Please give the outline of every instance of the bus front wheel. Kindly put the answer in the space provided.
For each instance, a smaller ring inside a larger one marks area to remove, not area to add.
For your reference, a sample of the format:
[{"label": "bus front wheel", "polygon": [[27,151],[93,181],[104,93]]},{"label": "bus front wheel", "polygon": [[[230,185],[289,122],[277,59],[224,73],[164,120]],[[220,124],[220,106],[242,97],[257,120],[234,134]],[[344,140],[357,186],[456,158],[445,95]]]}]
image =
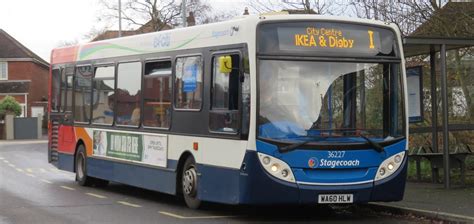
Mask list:
[{"label": "bus front wheel", "polygon": [[186,204],[189,208],[196,209],[201,205],[201,201],[197,198],[197,188],[198,178],[196,166],[194,159],[190,155],[186,160],[182,169],[181,182],[182,191],[184,198]]}]

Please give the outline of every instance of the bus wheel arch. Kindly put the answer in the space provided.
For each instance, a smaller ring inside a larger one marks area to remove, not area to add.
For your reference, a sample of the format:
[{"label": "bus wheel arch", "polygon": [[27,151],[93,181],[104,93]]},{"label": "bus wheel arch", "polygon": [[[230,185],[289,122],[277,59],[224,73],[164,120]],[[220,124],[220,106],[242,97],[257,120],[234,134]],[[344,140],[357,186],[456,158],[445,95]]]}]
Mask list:
[{"label": "bus wheel arch", "polygon": [[178,161],[177,172],[176,185],[176,189],[177,193],[182,195],[186,204],[190,208],[195,209],[199,208],[201,204],[201,200],[198,199],[197,194],[198,180],[197,169],[195,159],[193,155],[188,151],[183,153]]},{"label": "bus wheel arch", "polygon": [[87,170],[87,159],[86,146],[82,140],[80,139],[76,145],[76,147],[74,155],[74,172],[76,173],[76,177],[75,178],[79,185],[84,186],[91,186],[93,185],[99,187],[104,187],[108,185],[109,181],[89,176],[88,177]]}]

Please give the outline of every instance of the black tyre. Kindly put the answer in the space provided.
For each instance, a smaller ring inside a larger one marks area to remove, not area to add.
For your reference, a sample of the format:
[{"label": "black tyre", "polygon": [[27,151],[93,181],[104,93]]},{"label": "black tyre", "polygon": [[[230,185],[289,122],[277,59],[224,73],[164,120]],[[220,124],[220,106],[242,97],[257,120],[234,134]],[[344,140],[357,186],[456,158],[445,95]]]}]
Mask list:
[{"label": "black tyre", "polygon": [[[109,181],[101,179],[96,178],[92,178],[93,179],[93,183],[92,184],[97,187],[102,188],[106,187],[107,185],[108,187]],[[90,178],[92,177],[88,177]]]},{"label": "black tyre", "polygon": [[84,145],[79,145],[77,151],[76,150],[75,162],[76,180],[80,186],[90,186],[92,185],[94,181],[92,177],[87,176],[87,167],[85,149]]},{"label": "black tyre", "polygon": [[198,199],[197,196],[198,189],[197,188],[198,178],[196,165],[193,157],[189,156],[186,160],[183,167],[181,177],[181,188],[186,205],[190,208],[195,209],[199,208],[201,204],[201,200]]}]

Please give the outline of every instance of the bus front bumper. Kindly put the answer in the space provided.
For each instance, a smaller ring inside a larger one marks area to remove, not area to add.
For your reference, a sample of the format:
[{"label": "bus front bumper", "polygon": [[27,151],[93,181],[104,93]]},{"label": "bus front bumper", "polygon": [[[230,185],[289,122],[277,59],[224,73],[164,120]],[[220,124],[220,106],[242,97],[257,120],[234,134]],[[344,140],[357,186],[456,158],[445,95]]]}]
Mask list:
[{"label": "bus front bumper", "polygon": [[247,151],[244,161],[244,165],[240,172],[240,198],[239,202],[243,204],[314,204],[318,203],[318,195],[323,194],[353,194],[353,203],[364,203],[376,201],[398,201],[403,199],[407,169],[407,158],[405,157],[401,167],[392,175],[380,181],[358,184],[328,185],[320,185],[308,183],[291,183],[280,180],[267,173],[260,164],[256,152]]}]

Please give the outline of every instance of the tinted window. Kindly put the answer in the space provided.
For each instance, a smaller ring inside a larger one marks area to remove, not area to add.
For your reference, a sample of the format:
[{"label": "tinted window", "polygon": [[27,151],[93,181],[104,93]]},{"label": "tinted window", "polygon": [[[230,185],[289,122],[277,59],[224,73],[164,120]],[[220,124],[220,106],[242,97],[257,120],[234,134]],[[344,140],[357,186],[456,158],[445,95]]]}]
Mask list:
[{"label": "tinted window", "polygon": [[141,62],[134,62],[130,63],[122,63],[118,65],[117,82],[116,98],[117,106],[115,109],[117,115],[116,119],[116,123],[122,125],[138,126],[140,122],[140,115],[141,81]]},{"label": "tinted window", "polygon": [[75,80],[75,88],[74,86],[75,97],[74,116],[76,122],[89,122],[90,118],[91,108],[91,102],[92,94],[91,96],[92,80],[92,75],[93,75],[91,66],[76,67]]},{"label": "tinted window", "polygon": [[170,128],[171,110],[172,81],[171,74],[171,61],[161,61],[159,62],[150,62],[145,64],[144,89],[144,126],[166,128]]},{"label": "tinted window", "polygon": [[66,76],[65,69],[61,69],[60,80],[60,95],[61,99],[60,106],[60,111],[63,112],[65,111],[66,103],[66,94],[67,96],[66,89],[67,89],[66,82]]},{"label": "tinted window", "polygon": [[175,107],[179,109],[185,109],[200,110],[202,103],[202,90],[203,86],[202,79],[202,60],[200,56],[193,56],[191,57],[182,57],[177,59],[176,64],[175,94]]},{"label": "tinted window", "polygon": [[67,73],[64,69],[61,74],[61,111],[72,111],[72,90],[73,80],[72,73]]},{"label": "tinted window", "polygon": [[59,69],[53,69],[52,71],[51,90],[51,110],[54,111],[59,111],[60,101],[60,94],[61,74],[61,70]]},{"label": "tinted window", "polygon": [[114,75],[114,66],[108,66],[106,67],[97,67],[95,70],[95,76],[93,80],[93,96],[92,100],[93,114],[93,118],[92,122],[98,124],[112,124],[114,117],[114,90],[115,86]]}]

